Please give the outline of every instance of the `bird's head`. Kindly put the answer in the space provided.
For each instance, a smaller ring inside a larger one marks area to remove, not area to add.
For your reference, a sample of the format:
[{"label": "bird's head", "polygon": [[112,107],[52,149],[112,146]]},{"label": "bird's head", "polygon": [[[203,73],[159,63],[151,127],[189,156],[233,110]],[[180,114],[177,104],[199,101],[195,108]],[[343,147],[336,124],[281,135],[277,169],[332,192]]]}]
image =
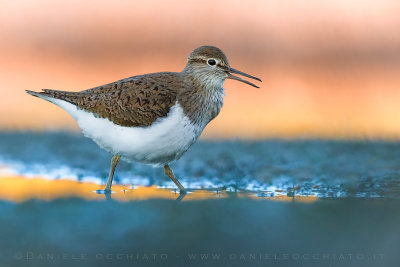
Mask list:
[{"label": "bird's head", "polygon": [[230,67],[228,60],[226,56],[223,51],[216,47],[210,46],[201,46],[193,51],[190,55],[186,66],[184,71],[197,79],[203,83],[214,83],[217,85],[222,86],[223,82],[227,79],[232,79],[237,80],[255,87],[259,88],[258,86],[248,81],[234,75],[232,74],[237,74],[253,79],[257,80],[261,82],[262,81],[258,78],[242,72]]}]

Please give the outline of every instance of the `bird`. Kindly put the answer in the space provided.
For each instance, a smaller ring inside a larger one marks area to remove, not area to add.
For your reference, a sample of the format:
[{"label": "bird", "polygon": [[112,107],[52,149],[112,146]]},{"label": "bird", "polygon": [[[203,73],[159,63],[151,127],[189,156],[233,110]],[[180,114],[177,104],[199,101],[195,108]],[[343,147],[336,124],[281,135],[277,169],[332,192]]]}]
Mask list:
[{"label": "bird", "polygon": [[58,106],[67,112],[75,119],[85,136],[90,138],[100,147],[112,154],[109,175],[104,191],[105,195],[113,192],[111,190],[115,169],[120,159],[129,162],[135,162],[164,168],[164,172],[175,184],[179,188],[180,194],[186,194],[186,190],[175,176],[169,165],[179,159],[198,139],[207,124],[219,114],[222,107],[225,90],[223,86],[226,79],[233,79],[258,88],[258,86],[233,74],[261,81],[260,79],[230,67],[227,57],[222,50],[214,46],[204,45],[194,50],[188,57],[186,67],[180,72],[161,72],[134,76],[96,87],[78,92],[44,89],[40,92],[25,90],[28,94],[48,101]]}]

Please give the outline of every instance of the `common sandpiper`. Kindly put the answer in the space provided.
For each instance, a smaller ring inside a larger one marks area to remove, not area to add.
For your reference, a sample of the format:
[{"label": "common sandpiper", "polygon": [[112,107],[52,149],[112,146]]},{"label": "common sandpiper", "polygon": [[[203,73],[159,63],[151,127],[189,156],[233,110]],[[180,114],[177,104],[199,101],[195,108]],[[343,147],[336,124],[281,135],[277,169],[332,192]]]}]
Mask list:
[{"label": "common sandpiper", "polygon": [[211,46],[201,46],[193,51],[188,58],[185,68],[180,72],[162,72],[135,76],[79,92],[74,92],[45,89],[41,92],[25,91],[29,94],[41,98],[59,106],[70,114],[77,122],[84,134],[113,155],[108,179],[104,192],[110,194],[115,169],[120,158],[129,162],[136,162],[164,167],[165,174],[176,184],[182,194],[187,193],[168,165],[179,159],[197,140],[208,123],[218,115],[223,104],[224,91],[223,84],[226,79],[234,79],[258,88],[255,84],[234,75],[238,74],[262,82],[259,78],[247,74],[230,67],[227,57],[219,48]]}]

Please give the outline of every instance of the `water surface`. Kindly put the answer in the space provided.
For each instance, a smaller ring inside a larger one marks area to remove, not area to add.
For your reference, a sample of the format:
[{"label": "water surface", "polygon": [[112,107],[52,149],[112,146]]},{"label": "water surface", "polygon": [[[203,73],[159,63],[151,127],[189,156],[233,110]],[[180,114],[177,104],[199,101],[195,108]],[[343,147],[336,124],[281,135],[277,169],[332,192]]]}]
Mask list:
[{"label": "water surface", "polygon": [[[372,141],[298,140],[279,140],[249,141],[231,140],[229,141],[201,141],[196,144],[178,161],[170,166],[185,187],[191,190],[201,189],[252,192],[260,197],[285,195],[312,196],[323,198],[340,198],[351,197],[374,198],[398,198],[400,194],[400,142]],[[12,132],[8,133],[0,133],[0,163],[3,167],[2,174],[22,175],[26,177],[43,177],[47,179],[70,179],[78,181],[105,184],[108,174],[111,155],[97,147],[95,143],[79,134],[55,132],[47,133],[27,133]],[[175,185],[164,174],[162,169],[135,163],[120,162],[115,173],[115,182],[130,189],[140,186],[153,186],[174,189]]]},{"label": "water surface", "polygon": [[112,196],[94,193],[103,188],[108,174],[110,155],[98,148],[92,141],[77,134],[63,133],[30,133],[10,132],[0,134],[0,256],[0,266],[250,266],[400,266],[399,250],[400,230],[400,191],[399,176],[400,144],[396,142],[373,141],[285,140],[246,141],[199,141],[172,168],[190,193],[182,199],[162,170],[139,164],[122,162],[118,164]]}]

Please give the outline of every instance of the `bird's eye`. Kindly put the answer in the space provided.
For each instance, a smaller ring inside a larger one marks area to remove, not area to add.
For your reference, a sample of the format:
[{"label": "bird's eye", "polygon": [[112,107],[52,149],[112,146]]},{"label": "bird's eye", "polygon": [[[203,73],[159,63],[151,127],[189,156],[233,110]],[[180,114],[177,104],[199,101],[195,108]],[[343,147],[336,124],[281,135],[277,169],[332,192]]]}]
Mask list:
[{"label": "bird's eye", "polygon": [[217,65],[216,64],[216,60],[214,59],[208,59],[207,63],[211,66]]}]

